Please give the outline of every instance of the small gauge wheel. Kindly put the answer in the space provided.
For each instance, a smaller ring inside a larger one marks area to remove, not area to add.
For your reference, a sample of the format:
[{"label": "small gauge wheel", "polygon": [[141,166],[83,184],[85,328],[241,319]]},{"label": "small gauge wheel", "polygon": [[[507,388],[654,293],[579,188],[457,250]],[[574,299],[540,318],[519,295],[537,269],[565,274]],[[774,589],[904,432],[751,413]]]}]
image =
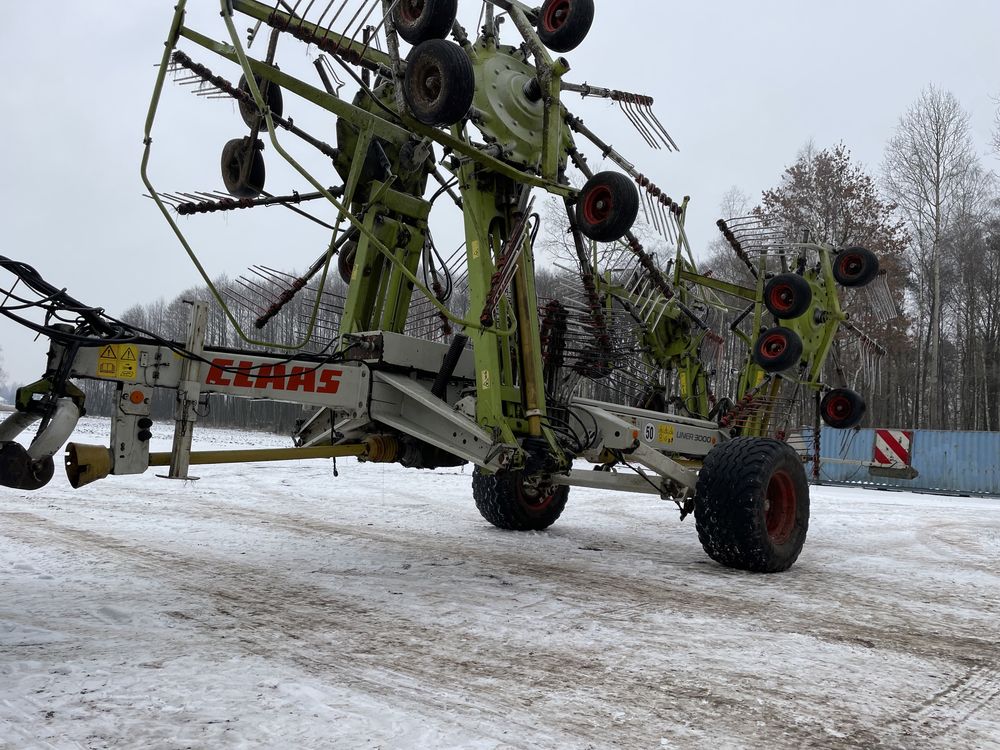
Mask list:
[{"label": "small gauge wheel", "polygon": [[226,190],[236,198],[249,199],[258,197],[264,189],[265,177],[265,167],[263,157],[256,143],[251,142],[250,137],[229,140],[222,151],[221,166],[222,176]]},{"label": "small gauge wheel", "polygon": [[457,14],[457,0],[400,0],[393,8],[392,18],[393,24],[399,36],[412,45],[416,45],[431,39],[445,39],[453,27]]},{"label": "small gauge wheel", "polygon": [[768,310],[778,319],[791,319],[799,317],[808,310],[812,302],[813,293],[809,283],[802,276],[792,273],[784,273],[776,276],[769,281],[764,290],[764,301]]},{"label": "small gauge wheel", "polygon": [[863,397],[855,391],[845,388],[840,388],[829,391],[822,400],[820,406],[820,415],[824,422],[831,427],[838,429],[849,429],[858,425],[861,421],[866,411],[866,403]]},{"label": "small gauge wheel", "polygon": [[475,95],[475,73],[469,57],[461,47],[451,42],[439,39],[431,39],[421,43],[413,49],[408,57],[403,87],[404,97],[414,117],[423,124],[434,126],[451,126],[461,121],[468,113]]},{"label": "small gauge wheel", "polygon": [[562,53],[571,51],[580,45],[588,35],[593,22],[595,8],[593,0],[546,0],[540,10],[537,30],[539,38],[546,47],[553,51]]},{"label": "small gauge wheel", "polygon": [[862,287],[870,283],[878,274],[880,265],[877,257],[872,251],[862,247],[849,247],[837,254],[833,261],[833,274],[838,283],[846,287]]},{"label": "small gauge wheel", "polygon": [[584,186],[580,193],[576,208],[576,218],[578,227],[583,234],[590,239],[601,242],[614,242],[625,236],[631,229],[638,215],[639,207],[639,193],[634,183],[626,176],[617,172],[603,172],[593,176]]},{"label": "small gauge wheel", "polygon": [[798,364],[803,352],[803,344],[801,339],[795,331],[780,326],[764,330],[760,334],[753,348],[753,361],[767,372],[778,372],[786,370]]},{"label": "small gauge wheel", "polygon": [[[242,118],[246,125],[251,128],[257,127],[261,120],[261,113],[253,99],[245,74],[239,81],[238,90],[247,96],[249,100],[239,99],[239,110]],[[281,89],[277,84],[269,82],[259,76],[255,76],[256,84],[273,116],[282,117],[283,113],[283,97]]]}]

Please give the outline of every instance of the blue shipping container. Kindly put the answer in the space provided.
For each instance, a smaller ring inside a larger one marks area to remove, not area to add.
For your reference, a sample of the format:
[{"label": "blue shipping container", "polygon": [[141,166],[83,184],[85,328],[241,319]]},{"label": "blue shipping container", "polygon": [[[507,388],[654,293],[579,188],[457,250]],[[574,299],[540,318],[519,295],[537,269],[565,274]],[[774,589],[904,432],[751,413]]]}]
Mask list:
[{"label": "blue shipping container", "polygon": [[[876,429],[840,430],[824,427],[821,433],[821,482],[835,484],[853,484],[968,495],[1000,495],[1000,433],[914,430],[911,448],[911,462],[918,475],[912,479],[871,475],[868,464],[873,462]],[[803,436],[811,446],[812,432],[805,429]]]}]

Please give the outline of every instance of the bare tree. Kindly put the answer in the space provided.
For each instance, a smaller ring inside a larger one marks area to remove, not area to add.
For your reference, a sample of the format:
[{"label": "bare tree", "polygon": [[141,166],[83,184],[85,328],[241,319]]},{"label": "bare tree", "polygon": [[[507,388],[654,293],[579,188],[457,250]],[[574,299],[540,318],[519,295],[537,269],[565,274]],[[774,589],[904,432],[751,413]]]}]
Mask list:
[{"label": "bare tree", "polygon": [[885,189],[902,212],[911,228],[920,319],[926,324],[926,386],[927,400],[924,425],[933,428],[942,427],[944,422],[944,400],[941,385],[942,301],[943,240],[957,218],[966,211],[970,195],[983,181],[969,131],[969,117],[952,93],[929,86],[899,121],[894,135],[887,146],[883,167]]},{"label": "bare tree", "polygon": [[995,128],[993,136],[993,148],[999,158],[1000,156],[1000,94],[997,98],[998,107],[995,119]]},{"label": "bare tree", "polygon": [[[751,283],[751,278],[745,265],[737,256],[726,240],[721,235],[717,235],[708,243],[706,260],[702,264],[702,272],[709,272],[716,278],[735,283]],[[729,219],[750,215],[753,205],[750,196],[734,184],[723,195],[720,201],[719,210],[721,218]]]}]

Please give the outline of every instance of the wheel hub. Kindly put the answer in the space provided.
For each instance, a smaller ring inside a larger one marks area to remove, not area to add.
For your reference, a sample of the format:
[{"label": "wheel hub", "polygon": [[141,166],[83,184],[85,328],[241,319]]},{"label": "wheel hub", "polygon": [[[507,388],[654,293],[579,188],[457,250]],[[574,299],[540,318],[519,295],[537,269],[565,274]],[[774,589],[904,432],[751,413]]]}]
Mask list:
[{"label": "wheel hub", "polygon": [[787,349],[787,343],[783,337],[779,336],[771,336],[764,341],[762,348],[763,352],[768,356],[774,358],[779,356]]},{"label": "wheel hub", "polygon": [[404,20],[410,23],[416,22],[420,17],[424,9],[424,0],[408,0],[400,5],[401,14]]},{"label": "wheel hub", "polygon": [[785,471],[779,471],[773,475],[768,485],[766,498],[764,504],[765,522],[768,536],[774,544],[784,544],[790,538],[795,527],[797,503],[795,487],[791,477]]},{"label": "wheel hub", "polygon": [[585,216],[590,223],[597,224],[607,220],[612,213],[613,205],[611,193],[608,188],[603,186],[594,190],[587,198],[584,207]]},{"label": "wheel hub", "polygon": [[551,33],[560,29],[565,23],[568,17],[570,4],[569,0],[563,0],[563,2],[553,3],[548,10],[543,20],[546,30]]}]

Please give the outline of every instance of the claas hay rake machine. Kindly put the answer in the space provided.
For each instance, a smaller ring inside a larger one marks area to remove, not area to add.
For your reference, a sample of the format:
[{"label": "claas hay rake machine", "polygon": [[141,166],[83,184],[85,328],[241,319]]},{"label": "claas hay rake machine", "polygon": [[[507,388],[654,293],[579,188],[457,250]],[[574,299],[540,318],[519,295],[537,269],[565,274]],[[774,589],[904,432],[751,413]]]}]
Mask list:
[{"label": "claas hay rake machine", "polygon": [[[458,23],[456,0],[222,1],[217,38],[186,24],[186,0],[177,1],[146,124],[142,176],[147,190],[244,346],[226,349],[205,338],[209,302],[193,301],[186,340],[173,341],[78,302],[25,264],[3,258],[2,267],[15,277],[1,312],[52,340],[44,377],[18,391],[16,410],[0,427],[0,480],[9,487],[38,490],[53,476],[55,460],[85,408],[79,379],[104,381],[117,389],[109,446],[66,444],[64,463],[73,486],[163,465],[169,478],[188,479],[191,464],[350,456],[422,469],[473,464],[472,494],[483,517],[504,530],[544,530],[562,514],[571,486],[651,494],[676,503],[683,516],[693,512],[704,550],[723,565],[760,572],[784,570],[798,557],[808,526],[809,492],[802,457],[786,443],[797,400],[810,393],[827,423],[848,428],[861,420],[865,402],[853,391],[823,381],[839,340],[854,331],[878,353],[841,308],[844,291],[879,280],[878,261],[869,250],[790,242],[762,216],[719,222],[724,236],[746,267],[745,281],[727,281],[698,271],[685,229],[688,201],[676,202],[566,107],[567,94],[612,100],[652,149],[677,149],[646,96],[570,82],[567,54],[584,44],[594,18],[594,0],[548,0],[538,9],[510,0],[483,2],[474,35]],[[185,217],[283,205],[331,232],[324,252],[302,276],[259,266],[245,284],[267,292],[256,299],[214,285],[182,227]],[[225,142],[220,159],[224,192],[162,193],[152,184],[153,134],[163,89],[170,76],[205,97],[233,100],[244,134]],[[192,431],[205,403],[218,396],[286,401],[304,407],[291,447],[279,450],[192,452]],[[560,209],[545,220],[563,223],[574,260],[555,299],[537,298],[535,246],[542,220],[535,195]],[[173,450],[150,453],[151,395],[158,388],[176,392]],[[430,230],[440,208],[463,221],[465,243],[446,259]],[[284,161],[302,183],[281,196],[266,191],[265,153]],[[295,340],[268,341],[268,327],[304,294]],[[310,132],[291,112],[298,106],[334,118],[336,128]],[[291,75],[278,52],[309,59],[308,75]],[[588,148],[615,169],[594,173],[585,154]],[[14,438],[37,422],[36,436],[25,446]],[[647,235],[660,235],[656,254],[641,244]]]}]

